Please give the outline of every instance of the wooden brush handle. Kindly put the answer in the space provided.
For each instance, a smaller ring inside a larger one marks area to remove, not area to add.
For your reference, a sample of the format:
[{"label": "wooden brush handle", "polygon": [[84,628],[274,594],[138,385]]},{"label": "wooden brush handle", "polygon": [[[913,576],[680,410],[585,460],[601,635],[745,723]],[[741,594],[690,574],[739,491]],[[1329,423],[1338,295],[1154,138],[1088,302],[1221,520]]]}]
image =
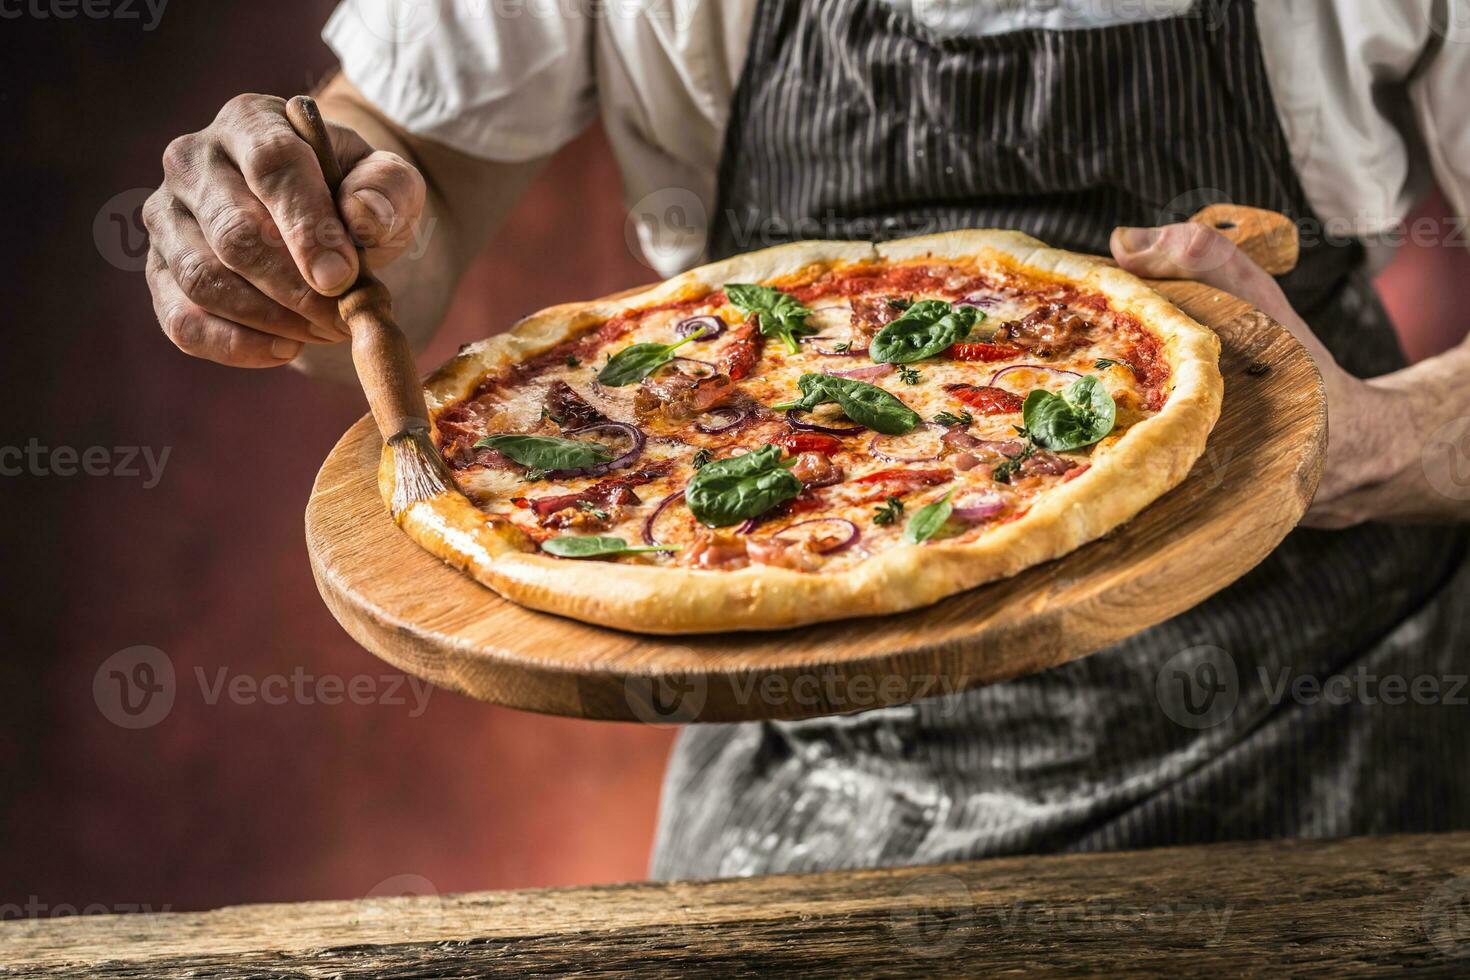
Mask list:
[{"label": "wooden brush handle", "polygon": [[1257,265],[1273,276],[1282,276],[1296,267],[1300,251],[1298,231],[1294,223],[1284,215],[1274,211],[1232,204],[1215,204],[1204,208],[1189,219],[1191,223],[1199,223],[1214,228],[1228,238]]},{"label": "wooden brush handle", "polygon": [[[338,311],[351,333],[351,351],[356,372],[383,440],[387,441],[411,431],[428,429],[428,414],[411,347],[393,318],[391,297],[386,286],[370,273],[363,249],[358,245],[356,250],[359,267],[358,278],[338,299]],[[334,201],[343,176],[319,109],[312,98],[300,94],[287,102],[286,115],[293,129],[313,150]]]}]

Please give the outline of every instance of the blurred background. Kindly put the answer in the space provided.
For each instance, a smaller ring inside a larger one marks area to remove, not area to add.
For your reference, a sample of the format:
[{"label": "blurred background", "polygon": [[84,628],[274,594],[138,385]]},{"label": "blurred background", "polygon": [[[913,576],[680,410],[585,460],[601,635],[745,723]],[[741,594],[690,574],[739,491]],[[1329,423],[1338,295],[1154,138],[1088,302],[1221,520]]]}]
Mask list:
[{"label": "blurred background", "polygon": [[[364,410],[357,392],[324,388],[290,371],[236,372],[177,354],[155,325],[143,276],[144,238],[135,212],[160,176],[159,156],[171,137],[205,126],[225,99],[245,90],[288,95],[313,88],[333,67],[318,34],[332,0],[222,4],[173,0],[157,18],[139,1],[136,19],[59,17],[60,4],[3,13],[0,115],[7,136],[3,184],[3,447],[29,447],[66,468],[56,449],[102,447],[107,475],[0,476],[4,507],[3,650],[0,654],[0,917],[139,908],[187,910],[236,903],[635,880],[644,874],[670,729],[571,721],[513,712],[412,686],[345,636],[316,596],[303,540],[302,512],[316,469],[342,431]],[[653,276],[628,250],[618,173],[596,129],[568,146],[542,176],[460,290],[449,323],[423,361],[425,367],[538,307],[640,284]],[[1470,302],[1465,249],[1406,247],[1379,282],[1410,352],[1419,357],[1455,342]],[[111,672],[139,679],[137,664],[174,673],[173,705],[137,716],[120,709]],[[275,678],[318,692],[274,705],[248,693]],[[367,703],[323,703],[321,681],[358,679]],[[126,447],[138,447],[129,477]],[[1424,214],[1444,216],[1436,198]]]}]

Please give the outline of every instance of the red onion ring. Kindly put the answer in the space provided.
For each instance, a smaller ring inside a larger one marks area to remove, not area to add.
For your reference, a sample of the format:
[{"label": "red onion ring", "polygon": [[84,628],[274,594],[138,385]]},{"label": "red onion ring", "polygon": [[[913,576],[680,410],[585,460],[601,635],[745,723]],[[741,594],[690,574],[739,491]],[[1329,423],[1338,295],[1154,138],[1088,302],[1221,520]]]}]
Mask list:
[{"label": "red onion ring", "polygon": [[859,539],[861,532],[857,525],[852,521],[842,518],[815,518],[792,524],[772,535],[772,538],[779,538],[788,531],[797,527],[814,524],[830,523],[845,525],[849,532],[846,538],[831,546],[816,551],[817,554],[836,554],[853,546]]},{"label": "red onion ring", "polygon": [[741,424],[747,420],[752,413],[751,408],[727,406],[714,408],[704,413],[701,418],[723,417],[725,421],[715,424],[709,424],[702,422],[696,422],[693,427],[701,433],[710,434],[716,434],[724,432]]},{"label": "red onion ring", "polygon": [[[898,463],[922,463],[936,461],[941,455],[937,452],[932,455],[909,457],[892,455],[881,451],[878,447],[880,441],[884,436],[875,434],[868,444],[870,454],[876,458],[887,462]],[[915,431],[926,431],[933,427],[926,423],[922,423]]]},{"label": "red onion ring", "polygon": [[563,479],[588,476],[597,477],[616,470],[627,468],[640,456],[645,446],[646,438],[643,432],[631,424],[621,422],[609,421],[567,430],[562,434],[570,436],[598,431],[615,431],[632,440],[632,446],[627,452],[610,461],[587,467],[547,471],[547,476],[553,479]]},{"label": "red onion ring", "polygon": [[872,366],[848,371],[828,371],[824,373],[832,376],[865,380],[885,376],[894,370],[894,364],[880,364]]},{"label": "red onion ring", "polygon": [[978,292],[973,292],[961,298],[960,303],[975,306],[983,309],[995,306],[998,302],[998,297]]},{"label": "red onion ring", "polygon": [[867,430],[867,426],[857,425],[852,427],[842,428],[821,425],[802,421],[798,416],[799,409],[792,408],[786,412],[786,418],[792,427],[799,430],[838,436],[844,436],[857,434]]},{"label": "red onion ring", "polygon": [[866,356],[869,352],[869,347],[857,348],[849,348],[845,350],[839,350],[823,348],[814,348],[816,353],[826,356],[846,357],[861,356]]},{"label": "red onion ring", "polygon": [[1003,496],[996,494],[982,494],[964,500],[953,507],[952,516],[964,522],[975,523],[985,520],[996,515],[1005,509],[1007,502]]},{"label": "red onion ring", "polygon": [[655,523],[669,505],[685,496],[685,490],[680,490],[663,499],[645,520],[642,526],[641,535],[644,544],[650,546],[658,544],[653,534]]},{"label": "red onion ring", "polygon": [[674,328],[676,335],[681,338],[687,338],[701,328],[706,331],[696,342],[705,342],[715,339],[725,332],[728,327],[724,320],[717,316],[711,315],[698,315],[686,318],[678,322]]},{"label": "red onion ring", "polygon": [[1077,372],[1041,364],[1026,363],[1013,365],[999,369],[991,376],[987,384],[994,385],[1004,375],[1010,372],[1023,369],[1055,373],[1080,378],[1084,376]]},{"label": "red onion ring", "polygon": [[[678,371],[688,377],[701,380],[717,376],[720,372],[719,367],[712,362],[680,356],[675,356],[670,363]],[[686,364],[700,365],[700,373],[692,373],[682,367],[681,363]]]}]

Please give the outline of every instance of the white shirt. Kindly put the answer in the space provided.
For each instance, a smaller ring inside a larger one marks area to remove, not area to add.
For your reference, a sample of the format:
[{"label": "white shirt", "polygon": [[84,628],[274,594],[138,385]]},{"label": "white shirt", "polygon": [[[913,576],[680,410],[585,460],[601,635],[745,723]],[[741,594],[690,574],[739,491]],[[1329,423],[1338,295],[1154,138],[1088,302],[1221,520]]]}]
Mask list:
[{"label": "white shirt", "polygon": [[[650,266],[667,276],[701,261],[722,139],[746,50],[756,0],[343,0],[323,31],[348,77],[384,114],[408,131],[480,158],[513,162],[550,155],[600,115],[623,175],[625,197]],[[1261,0],[1255,9],[1275,102],[1305,193],[1330,232],[1367,238],[1375,269],[1386,264],[1407,216],[1437,178],[1457,216],[1470,213],[1470,0]],[[1033,27],[1065,30],[1182,15],[1191,0],[884,0],[941,33],[998,33]],[[1440,241],[1460,232],[1458,228],[1434,230]]]}]

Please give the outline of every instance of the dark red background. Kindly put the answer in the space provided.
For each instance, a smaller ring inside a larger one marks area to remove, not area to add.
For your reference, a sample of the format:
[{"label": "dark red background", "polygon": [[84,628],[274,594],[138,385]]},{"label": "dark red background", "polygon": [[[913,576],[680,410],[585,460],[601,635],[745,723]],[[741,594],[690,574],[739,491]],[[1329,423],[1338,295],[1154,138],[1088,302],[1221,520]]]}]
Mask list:
[{"label": "dark red background", "polygon": [[[0,904],[40,904],[42,914],[88,905],[199,908],[233,902],[362,896],[399,875],[419,876],[439,892],[631,879],[643,875],[670,731],[555,719],[497,709],[437,690],[420,718],[407,706],[206,704],[194,679],[195,667],[260,678],[301,668],[315,676],[393,673],[343,634],[316,597],[302,539],[302,508],[319,461],[362,408],[356,393],[324,389],[289,371],[235,372],[176,354],[154,324],[142,275],[108,265],[93,238],[93,217],[115,193],[156,183],[161,150],[171,136],[205,125],[223,100],[243,90],[288,94],[311,87],[332,64],[316,35],[332,4],[326,1],[226,5],[173,0],[153,33],[132,22],[25,18],[0,24],[6,44],[0,119],[6,125],[3,344],[0,369],[6,408],[2,445],[172,447],[160,485],[118,477],[4,477],[4,649],[0,656]],[[627,250],[618,178],[600,134],[590,133],[567,148],[539,181],[464,286],[427,363],[541,305],[604,293],[652,278]],[[1460,249],[1406,252],[1384,284],[1411,347],[1421,353],[1452,343],[1467,292],[1446,287],[1466,268]],[[163,723],[139,732],[113,726],[92,701],[93,674],[112,652],[141,643],[165,650],[179,675],[178,702]]]}]

